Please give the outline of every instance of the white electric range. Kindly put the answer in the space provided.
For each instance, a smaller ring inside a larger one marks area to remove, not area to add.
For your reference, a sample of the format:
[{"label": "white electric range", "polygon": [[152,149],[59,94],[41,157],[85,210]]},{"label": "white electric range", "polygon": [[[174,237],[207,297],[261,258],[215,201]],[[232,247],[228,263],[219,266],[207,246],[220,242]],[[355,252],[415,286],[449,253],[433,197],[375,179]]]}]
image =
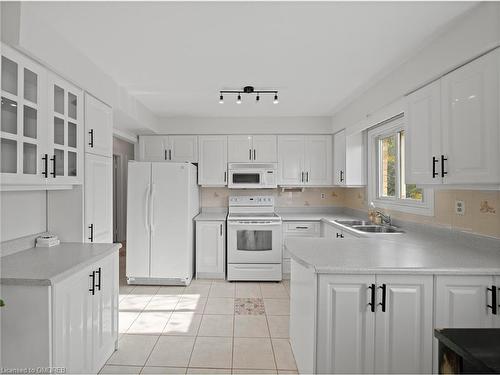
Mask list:
[{"label": "white electric range", "polygon": [[230,196],[229,201],[229,213],[227,219],[227,226],[228,230],[227,237],[227,270],[228,280],[253,281],[277,281],[282,280],[282,220],[274,211],[274,196]]}]

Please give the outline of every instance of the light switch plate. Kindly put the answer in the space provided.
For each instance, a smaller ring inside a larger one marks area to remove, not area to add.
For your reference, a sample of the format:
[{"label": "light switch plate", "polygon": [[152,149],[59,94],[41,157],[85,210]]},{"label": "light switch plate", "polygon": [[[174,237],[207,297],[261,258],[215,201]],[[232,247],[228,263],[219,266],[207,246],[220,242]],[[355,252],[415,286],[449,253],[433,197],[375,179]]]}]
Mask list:
[{"label": "light switch plate", "polygon": [[458,215],[464,215],[465,213],[465,202],[461,200],[456,200],[455,203],[455,213]]}]

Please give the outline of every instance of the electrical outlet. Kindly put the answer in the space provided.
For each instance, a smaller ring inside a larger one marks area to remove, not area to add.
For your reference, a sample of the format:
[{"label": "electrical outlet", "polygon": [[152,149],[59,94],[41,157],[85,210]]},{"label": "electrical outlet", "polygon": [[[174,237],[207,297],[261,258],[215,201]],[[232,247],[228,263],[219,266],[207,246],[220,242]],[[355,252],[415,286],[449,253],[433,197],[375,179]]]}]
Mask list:
[{"label": "electrical outlet", "polygon": [[326,197],[325,193],[321,193],[321,199],[326,199]]},{"label": "electrical outlet", "polygon": [[462,215],[462,217],[465,213],[465,202],[461,200],[456,200],[455,203],[455,213],[458,215]]}]

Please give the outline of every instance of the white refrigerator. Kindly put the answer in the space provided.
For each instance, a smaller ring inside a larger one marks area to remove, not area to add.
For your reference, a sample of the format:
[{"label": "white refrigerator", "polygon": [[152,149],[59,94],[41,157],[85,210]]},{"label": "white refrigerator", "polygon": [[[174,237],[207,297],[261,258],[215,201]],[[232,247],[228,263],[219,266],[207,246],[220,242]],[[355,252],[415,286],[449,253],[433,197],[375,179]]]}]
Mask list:
[{"label": "white refrigerator", "polygon": [[199,212],[199,189],[197,183],[197,167],[189,163],[153,162],[138,162],[130,161],[128,168],[127,227],[126,262],[126,276],[129,284],[186,285],[190,284],[194,270],[194,226],[193,219]]}]

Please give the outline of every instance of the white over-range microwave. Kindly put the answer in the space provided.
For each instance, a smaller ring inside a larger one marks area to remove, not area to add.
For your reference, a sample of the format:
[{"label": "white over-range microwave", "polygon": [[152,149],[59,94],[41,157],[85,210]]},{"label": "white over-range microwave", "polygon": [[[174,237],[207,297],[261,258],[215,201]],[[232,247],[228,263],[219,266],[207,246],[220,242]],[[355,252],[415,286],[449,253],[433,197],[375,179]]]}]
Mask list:
[{"label": "white over-range microwave", "polygon": [[228,172],[229,176],[228,185],[229,188],[251,189],[262,188],[277,188],[277,163],[228,163]]}]

